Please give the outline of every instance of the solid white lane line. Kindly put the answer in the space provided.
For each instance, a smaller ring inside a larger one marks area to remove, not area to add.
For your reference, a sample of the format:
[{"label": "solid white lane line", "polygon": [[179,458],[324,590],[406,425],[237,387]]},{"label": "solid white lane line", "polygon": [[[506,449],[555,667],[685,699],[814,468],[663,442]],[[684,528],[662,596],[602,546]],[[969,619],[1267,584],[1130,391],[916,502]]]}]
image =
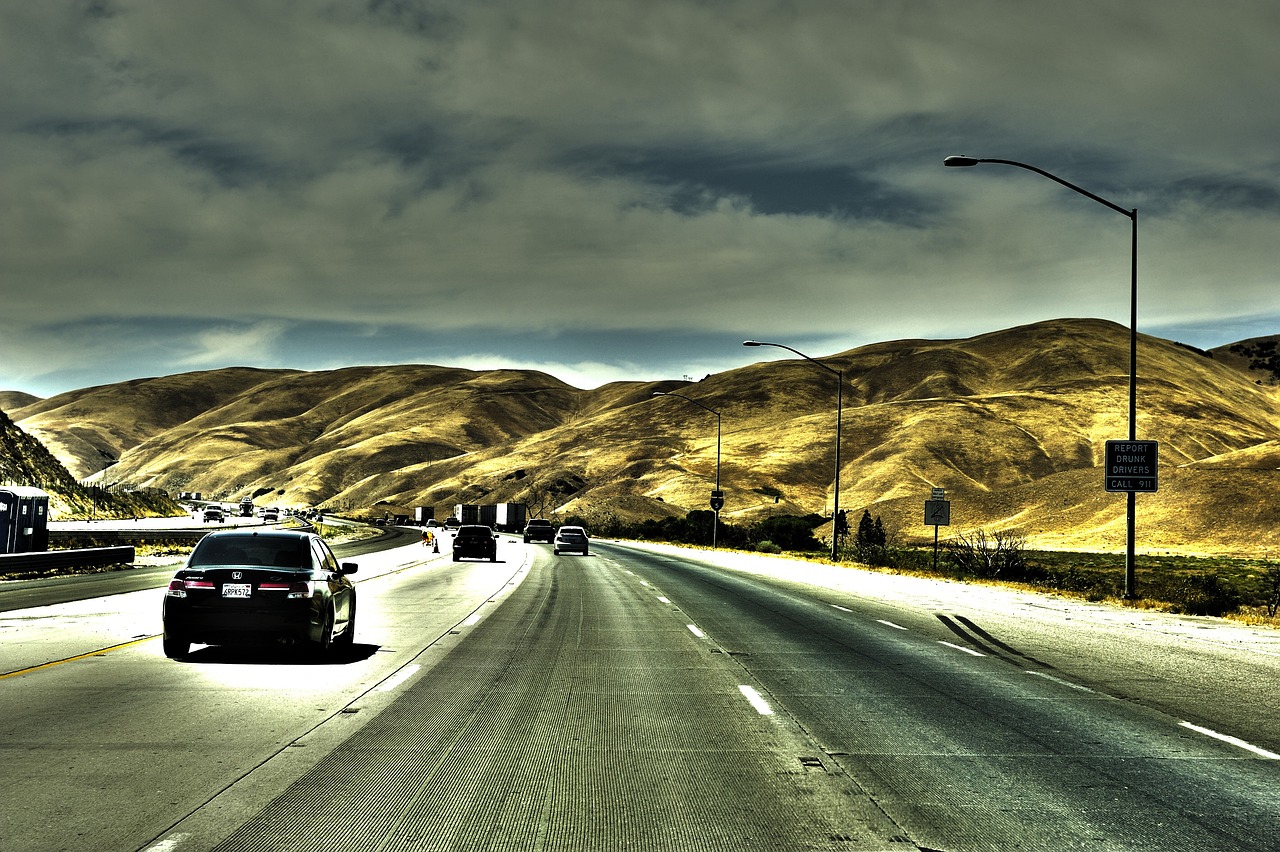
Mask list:
[{"label": "solid white lane line", "polygon": [[940,644],[976,657],[985,657],[987,655],[976,650],[944,641],[939,641]]},{"label": "solid white lane line", "polygon": [[1025,670],[1027,674],[1039,677],[1067,687],[1087,693],[1096,694],[1095,691],[1089,688],[1054,676],[1043,672],[1031,670]]},{"label": "solid white lane line", "polygon": [[1186,728],[1201,734],[1235,746],[1267,759],[1280,760],[1280,755],[1261,748],[1238,738],[1221,733],[1184,721],[1179,724]]},{"label": "solid white lane line", "polygon": [[378,691],[386,692],[394,690],[415,674],[420,670],[420,665],[416,664],[407,666],[391,678],[378,686]]},{"label": "solid white lane line", "polygon": [[747,700],[760,715],[773,715],[774,712],[766,700],[752,687],[748,685],[739,685],[739,690]]}]

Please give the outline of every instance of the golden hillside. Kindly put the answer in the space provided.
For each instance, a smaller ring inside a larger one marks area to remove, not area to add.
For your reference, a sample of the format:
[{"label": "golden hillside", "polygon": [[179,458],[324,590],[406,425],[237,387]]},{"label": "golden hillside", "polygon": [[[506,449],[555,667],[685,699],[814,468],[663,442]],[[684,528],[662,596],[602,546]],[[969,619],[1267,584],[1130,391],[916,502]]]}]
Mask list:
[{"label": "golden hillside", "polygon": [[[798,358],[752,364],[695,382],[617,383],[586,392],[534,371],[479,372],[432,366],[363,367],[317,373],[236,369],[168,376],[66,394],[17,409],[12,416],[83,476],[101,459],[119,458],[100,478],[234,499],[247,495],[284,505],[320,505],[347,510],[432,505],[443,515],[456,502],[527,502],[538,511],[637,519],[706,508],[716,469],[716,418],[704,409],[654,391],[677,391],[721,412],[721,476],[727,520],[746,520],[777,512],[831,512],[836,377]],[[952,533],[979,527],[1018,532],[1034,546],[1120,550],[1124,545],[1124,495],[1104,492],[1100,467],[1105,441],[1127,435],[1128,330],[1107,321],[1072,319],[1040,323],[960,340],[910,340],[870,345],[822,359],[845,374],[840,502],[855,520],[868,507],[901,542],[933,536],[923,524],[923,502],[932,487],[944,487],[952,504]],[[1138,496],[1138,547],[1145,551],[1271,553],[1280,550],[1280,513],[1270,496],[1280,482],[1280,391],[1245,363],[1144,335],[1139,348],[1138,438],[1161,441],[1161,491]]]}]

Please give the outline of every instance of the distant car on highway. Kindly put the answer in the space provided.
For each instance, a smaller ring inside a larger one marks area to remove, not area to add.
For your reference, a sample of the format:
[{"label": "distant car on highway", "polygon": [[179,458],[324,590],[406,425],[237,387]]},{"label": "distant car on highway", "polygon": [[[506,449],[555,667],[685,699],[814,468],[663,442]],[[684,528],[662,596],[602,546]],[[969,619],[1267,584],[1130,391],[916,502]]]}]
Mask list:
[{"label": "distant car on highway", "polygon": [[566,552],[578,552],[585,556],[589,550],[589,539],[584,529],[579,526],[561,526],[557,532],[553,541],[553,553],[558,554]]},{"label": "distant car on highway", "polygon": [[458,561],[462,558],[487,558],[491,561],[496,561],[496,536],[490,527],[483,525],[462,525],[458,529],[453,539],[452,548],[453,561]]},{"label": "distant car on highway", "polygon": [[307,643],[324,652],[352,646],[356,622],[356,591],[348,575],[357,572],[356,563],[339,564],[331,549],[318,535],[309,532],[228,530],[209,533],[195,546],[187,561],[170,582],[163,601],[163,652],[172,659],[186,658],[192,644],[268,646],[277,643]]},{"label": "distant car on highway", "polygon": [[550,543],[554,540],[555,531],[551,521],[544,519],[529,519],[523,531],[523,540],[526,544],[532,541],[544,541]]},{"label": "distant car on highway", "polygon": [[222,523],[225,519],[224,513],[220,508],[208,507],[203,511],[203,522],[213,522]]}]

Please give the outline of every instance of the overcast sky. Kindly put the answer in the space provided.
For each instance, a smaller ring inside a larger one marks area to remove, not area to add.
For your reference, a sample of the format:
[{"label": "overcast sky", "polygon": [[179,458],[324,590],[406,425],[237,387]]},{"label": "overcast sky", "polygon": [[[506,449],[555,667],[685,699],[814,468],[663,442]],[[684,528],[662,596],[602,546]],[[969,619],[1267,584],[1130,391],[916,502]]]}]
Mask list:
[{"label": "overcast sky", "polygon": [[947,154],[1017,160],[1044,169],[1139,214],[1139,330],[1205,348],[1280,331],[1280,5],[1273,0],[789,0],[76,0],[43,0],[0,7],[0,389],[47,395],[103,383],[234,365],[312,369],[399,363],[540,368],[584,389],[617,379],[697,378],[787,352],[741,348],[746,337],[787,343],[816,357],[890,339],[964,337],[1055,317],[1094,316],[1129,324],[1129,218],[1039,176],[1013,167],[943,168]]}]

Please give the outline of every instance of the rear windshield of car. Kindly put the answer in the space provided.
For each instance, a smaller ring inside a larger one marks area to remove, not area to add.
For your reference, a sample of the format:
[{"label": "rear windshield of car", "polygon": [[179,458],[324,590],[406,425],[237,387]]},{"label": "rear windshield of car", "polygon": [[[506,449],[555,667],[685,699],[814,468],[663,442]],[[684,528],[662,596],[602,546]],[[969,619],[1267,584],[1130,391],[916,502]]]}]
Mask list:
[{"label": "rear windshield of car", "polygon": [[261,536],[212,539],[205,539],[194,549],[189,565],[193,567],[206,567],[226,565],[251,566],[264,566],[291,569],[310,568],[309,550],[304,539],[273,539]]}]

